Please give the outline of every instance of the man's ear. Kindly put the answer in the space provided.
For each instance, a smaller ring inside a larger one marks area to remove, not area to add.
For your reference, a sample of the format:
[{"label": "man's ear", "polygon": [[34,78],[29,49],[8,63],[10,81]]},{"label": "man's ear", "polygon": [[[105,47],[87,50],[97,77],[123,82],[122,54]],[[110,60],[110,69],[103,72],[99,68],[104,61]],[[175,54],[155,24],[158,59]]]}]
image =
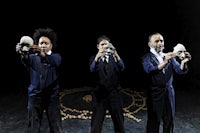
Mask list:
[{"label": "man's ear", "polygon": [[53,49],[53,44],[51,43],[50,49]]},{"label": "man's ear", "polygon": [[151,44],[152,43],[148,42],[148,45],[151,49]]}]

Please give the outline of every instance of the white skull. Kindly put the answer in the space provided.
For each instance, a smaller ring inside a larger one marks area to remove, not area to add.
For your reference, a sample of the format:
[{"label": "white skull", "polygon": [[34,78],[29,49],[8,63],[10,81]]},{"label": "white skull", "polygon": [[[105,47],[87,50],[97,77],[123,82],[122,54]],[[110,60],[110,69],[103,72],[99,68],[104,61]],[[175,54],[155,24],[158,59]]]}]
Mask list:
[{"label": "white skull", "polygon": [[178,43],[174,48],[173,53],[175,53],[177,57],[181,60],[182,60],[187,56],[185,54],[186,50],[185,46],[182,44]]},{"label": "white skull", "polygon": [[22,51],[26,52],[29,51],[30,47],[31,46],[32,46],[34,42],[33,39],[29,36],[22,36],[19,43],[18,44],[22,45]]},{"label": "white skull", "polygon": [[110,43],[107,44],[103,46],[105,54],[108,55],[113,54],[115,49],[115,47]]}]

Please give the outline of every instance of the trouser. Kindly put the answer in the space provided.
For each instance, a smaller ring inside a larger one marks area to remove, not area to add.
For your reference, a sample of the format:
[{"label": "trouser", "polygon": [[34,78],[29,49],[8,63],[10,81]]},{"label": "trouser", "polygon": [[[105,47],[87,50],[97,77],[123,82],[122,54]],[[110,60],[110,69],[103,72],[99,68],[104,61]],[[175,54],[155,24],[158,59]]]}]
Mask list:
[{"label": "trouser", "polygon": [[28,100],[28,127],[29,133],[40,133],[40,128],[43,115],[45,109],[45,113],[46,113],[50,128],[50,133],[62,133],[61,119],[60,108],[59,96],[58,93],[54,93],[56,94],[52,94],[43,96],[30,96]]},{"label": "trouser", "polygon": [[91,133],[101,133],[102,129],[103,122],[105,118],[106,112],[107,108],[108,109],[111,116],[113,122],[114,128],[115,133],[125,133],[124,125],[124,121],[123,110],[122,98],[118,91],[114,90],[111,92],[106,96],[97,96],[98,94],[93,95],[93,100],[94,106],[91,123]]},{"label": "trouser", "polygon": [[[173,133],[173,123],[172,112],[170,102],[168,98],[168,94],[166,93],[164,98],[162,99],[164,100],[163,103],[164,103],[163,105],[162,116],[161,118],[163,122],[163,133]],[[147,112],[148,112],[148,116],[146,132],[149,133],[159,133],[159,129],[161,122],[161,121],[158,117],[157,112],[154,112],[152,108],[151,109],[149,108]]]}]

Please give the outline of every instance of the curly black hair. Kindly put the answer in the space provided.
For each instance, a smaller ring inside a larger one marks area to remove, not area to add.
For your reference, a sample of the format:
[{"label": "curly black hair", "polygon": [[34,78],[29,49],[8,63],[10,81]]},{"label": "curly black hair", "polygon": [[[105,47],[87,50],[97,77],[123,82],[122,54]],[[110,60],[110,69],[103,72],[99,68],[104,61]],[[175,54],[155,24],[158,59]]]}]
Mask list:
[{"label": "curly black hair", "polygon": [[46,28],[40,28],[36,29],[33,35],[33,38],[36,44],[38,44],[40,37],[45,36],[43,37],[48,37],[50,39],[54,49],[57,45],[57,35],[54,31],[54,30],[48,27]]}]

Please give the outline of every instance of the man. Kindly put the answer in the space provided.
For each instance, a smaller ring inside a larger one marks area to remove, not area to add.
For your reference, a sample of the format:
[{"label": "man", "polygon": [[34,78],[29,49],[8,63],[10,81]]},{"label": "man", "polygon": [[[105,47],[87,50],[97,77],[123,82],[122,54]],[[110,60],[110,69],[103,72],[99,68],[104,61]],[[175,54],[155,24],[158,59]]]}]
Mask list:
[{"label": "man", "polygon": [[91,57],[89,67],[90,65],[90,70],[96,77],[97,86],[93,92],[92,96],[93,104],[94,105],[91,123],[91,133],[101,133],[102,129],[102,125],[106,114],[106,110],[108,109],[110,113],[113,122],[114,128],[115,133],[125,133],[124,124],[123,108],[122,99],[120,92],[119,73],[123,71],[124,69],[124,63],[123,61],[118,54],[114,46],[110,43],[110,39],[106,36],[102,35],[104,36],[100,36],[97,40],[97,45],[98,53],[94,56]]},{"label": "man", "polygon": [[30,45],[24,45],[21,41],[16,45],[16,50],[21,56],[22,63],[27,67],[30,73],[30,84],[28,88],[28,127],[29,133],[39,133],[43,115],[44,110],[47,116],[50,128],[50,133],[62,133],[61,119],[60,108],[59,94],[60,88],[58,81],[58,74],[57,70],[61,64],[61,58],[60,54],[52,52],[52,49],[56,46],[56,42],[57,38],[56,33],[52,29],[48,28],[42,29],[44,28],[38,28],[34,33],[33,37],[36,45],[34,45],[30,38],[25,36],[20,40],[23,40]]},{"label": "man", "polygon": [[187,62],[191,59],[191,55],[187,52],[185,52],[186,56],[180,63],[176,60],[176,54],[172,52],[164,53],[163,54],[164,46],[164,40],[163,36],[159,33],[154,33],[149,36],[148,45],[150,48],[150,52],[146,54],[142,57],[142,64],[145,72],[149,75],[150,79],[150,85],[147,91],[147,115],[148,115],[146,132],[149,133],[159,133],[159,129],[161,121],[162,119],[163,123],[163,133],[171,133],[173,132],[174,124],[175,102],[175,94],[174,89],[172,84],[173,80],[173,75],[175,71],[178,74],[186,74],[188,70]]}]

